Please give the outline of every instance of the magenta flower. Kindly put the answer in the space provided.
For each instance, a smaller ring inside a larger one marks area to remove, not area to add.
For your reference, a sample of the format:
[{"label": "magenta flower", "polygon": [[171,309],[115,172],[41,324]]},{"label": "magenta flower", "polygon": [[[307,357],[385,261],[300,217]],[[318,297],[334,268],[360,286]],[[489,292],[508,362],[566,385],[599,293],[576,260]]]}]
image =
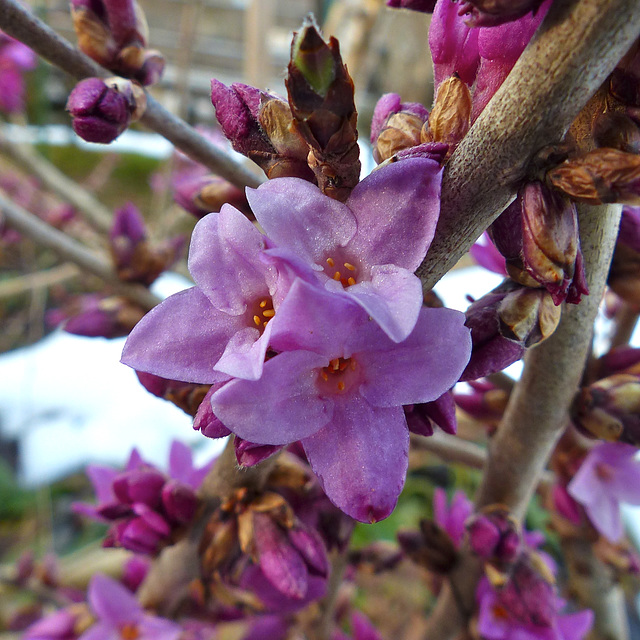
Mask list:
[{"label": "magenta flower", "polygon": [[394,163],[374,172],[358,184],[344,204],[324,196],[317,187],[301,179],[289,178],[268,181],[255,190],[248,189],[247,197],[256,218],[276,247],[267,251],[279,265],[288,264],[308,281],[318,283],[328,290],[346,297],[361,306],[393,341],[400,342],[410,334],[417,320],[422,301],[420,280],[413,273],[424,257],[433,237],[439,213],[441,168],[437,162],[422,157]]},{"label": "magenta flower", "polygon": [[177,640],[183,629],[179,625],[169,620],[146,614],[131,592],[114,580],[102,574],[95,574],[91,580],[88,591],[88,599],[92,610],[98,616],[98,621],[80,636],[80,640],[118,640],[122,638],[134,638],[138,640]]},{"label": "magenta flower", "polygon": [[636,458],[637,448],[628,444],[606,442],[598,444],[591,449],[578,471],[567,487],[569,494],[578,502],[582,504],[591,522],[598,531],[612,542],[617,542],[623,537],[623,527],[620,512],[620,503],[640,505],[640,462]]},{"label": "magenta flower", "polygon": [[37,63],[37,58],[34,52],[22,43],[1,32],[0,33],[0,111],[7,113],[17,113],[24,110],[25,83],[22,72],[34,69]]},{"label": "magenta flower", "polygon": [[123,352],[122,361],[133,368],[170,379],[207,384],[225,381],[230,376],[255,380],[260,377],[273,324],[271,320],[288,288],[288,280],[279,277],[275,268],[262,258],[266,240],[241,213],[229,205],[224,205],[219,213],[213,213],[200,220],[194,229],[189,254],[189,268],[197,286],[169,297],[143,318],[130,335]]},{"label": "magenta flower", "polygon": [[548,625],[536,624],[521,621],[514,617],[511,610],[505,606],[496,590],[492,587],[486,577],[482,577],[475,596],[479,604],[478,631],[481,637],[490,640],[581,640],[591,628],[593,621],[593,613],[589,610],[584,610],[576,613],[560,615],[559,611],[564,607],[564,601],[556,597],[554,601],[555,614]]},{"label": "magenta flower", "polygon": [[456,491],[449,506],[447,500],[446,492],[440,488],[436,488],[434,492],[433,502],[434,520],[439,527],[447,533],[457,548],[461,546],[463,540],[466,532],[465,525],[466,520],[470,517],[473,512],[473,504],[462,491]]},{"label": "magenta flower", "polygon": [[339,508],[358,520],[372,522],[385,517],[392,511],[403,484],[407,467],[409,435],[402,405],[433,401],[439,397],[456,382],[469,357],[470,339],[461,314],[453,310],[422,308],[415,328],[406,340],[398,344],[389,339],[364,311],[345,296],[338,296],[298,279],[279,309],[281,321],[271,334],[271,346],[280,353],[266,362],[262,379],[252,381],[235,379],[227,383],[212,396],[213,411],[225,426],[244,439],[259,444],[281,445],[300,440],[310,463],[328,496]]}]

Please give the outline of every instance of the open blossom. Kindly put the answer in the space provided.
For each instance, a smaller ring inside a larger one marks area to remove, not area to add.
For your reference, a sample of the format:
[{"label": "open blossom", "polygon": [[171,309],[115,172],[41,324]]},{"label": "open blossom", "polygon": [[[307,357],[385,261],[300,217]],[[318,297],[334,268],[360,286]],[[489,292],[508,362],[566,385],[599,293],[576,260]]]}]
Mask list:
[{"label": "open blossom", "polygon": [[131,367],[170,379],[207,384],[224,381],[230,376],[252,379],[260,378],[276,310],[287,289],[272,266],[261,259],[266,240],[241,213],[226,204],[219,213],[210,214],[198,222],[193,233],[189,256],[189,268],[197,286],[171,296],[156,307],[137,325],[126,343],[122,360]]},{"label": "open blossom", "polygon": [[470,339],[461,313],[446,309],[422,308],[415,328],[406,340],[398,344],[389,339],[361,308],[346,297],[332,294],[299,279],[295,282],[280,309],[281,322],[271,334],[272,347],[280,353],[265,363],[263,377],[255,381],[233,379],[212,395],[213,410],[225,426],[241,437],[252,442],[279,445],[300,440],[313,470],[318,475],[329,498],[346,513],[361,521],[377,521],[391,512],[403,485],[407,468],[409,435],[402,405],[435,400],[456,382],[469,357]]},{"label": "open blossom", "polygon": [[568,486],[568,492],[575,500],[582,504],[591,522],[599,532],[613,542],[619,541],[624,533],[620,512],[620,503],[640,504],[640,463],[636,458],[637,449],[631,445],[606,442],[592,448],[574,477]]},{"label": "open blossom", "polygon": [[247,196],[256,218],[276,247],[267,252],[279,263],[289,264],[308,281],[319,283],[328,290],[345,296],[362,307],[393,341],[400,342],[408,336],[415,325],[422,302],[421,283],[413,273],[422,261],[432,240],[439,213],[441,169],[437,162],[423,158],[413,158],[392,164],[374,172],[358,184],[344,204],[326,197],[317,187],[300,179],[290,178],[269,181],[255,190],[248,190]]}]

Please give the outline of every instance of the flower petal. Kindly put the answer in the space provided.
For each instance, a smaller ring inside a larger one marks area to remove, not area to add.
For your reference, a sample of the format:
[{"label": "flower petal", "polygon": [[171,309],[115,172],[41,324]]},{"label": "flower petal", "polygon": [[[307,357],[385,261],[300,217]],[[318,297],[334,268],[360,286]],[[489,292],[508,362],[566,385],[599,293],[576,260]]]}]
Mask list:
[{"label": "flower petal", "polygon": [[390,264],[382,266],[374,266],[371,272],[371,281],[358,283],[346,289],[345,293],[362,307],[394,342],[402,342],[411,332],[415,326],[422,303],[422,287],[420,281],[410,270]]},{"label": "flower petal", "polygon": [[347,514],[360,521],[371,523],[387,517],[393,509],[404,484],[408,463],[409,434],[401,407],[381,408],[373,407],[361,397],[355,397],[334,407],[333,419],[324,428],[301,442],[313,470],[319,478],[325,492],[332,502]]},{"label": "flower petal", "polygon": [[260,260],[260,254],[264,247],[264,238],[250,221],[241,213],[230,205],[224,205],[219,213],[213,213],[206,216],[199,221],[194,229],[189,254],[189,269],[197,286],[209,299],[216,309],[232,315],[240,315],[246,310],[247,302],[254,298],[268,293],[267,279],[269,267]]},{"label": "flower petal", "polygon": [[364,264],[371,265],[394,264],[414,271],[422,261],[433,238],[440,210],[440,190],[442,173],[440,165],[433,160],[422,158],[412,158],[394,163],[373,172],[356,186],[346,202],[357,220],[357,232],[349,244],[350,253],[357,255]]},{"label": "flower petal", "polygon": [[254,443],[278,445],[290,443],[313,434],[320,429],[332,418],[332,400],[319,397],[315,384],[317,377],[316,369],[327,365],[329,361],[325,357],[306,351],[283,352],[265,363],[263,375],[259,380],[253,381],[236,379],[231,381],[215,393],[211,400],[214,413],[225,426],[244,439]]},{"label": "flower petal", "polygon": [[366,378],[360,389],[361,394],[374,406],[386,407],[434,401],[455,384],[469,359],[471,342],[469,330],[464,326],[464,315],[458,311],[447,309],[422,308],[415,330],[406,340],[398,344],[387,341],[379,340],[377,350],[357,351],[357,358],[364,368]]},{"label": "flower petal", "polygon": [[242,320],[217,311],[201,291],[195,287],[171,296],[149,312],[134,328],[126,342],[121,361],[131,367],[170,379],[207,384],[224,380],[228,376],[213,369],[221,356],[229,339],[244,325]]},{"label": "flower petal", "polygon": [[319,263],[327,253],[336,247],[345,246],[356,232],[356,220],[347,206],[324,195],[315,185],[298,178],[278,178],[266,182],[256,189],[247,189],[247,198],[256,217],[268,237],[278,245],[288,248],[309,263]]},{"label": "flower petal", "polygon": [[102,622],[119,628],[125,624],[136,623],[142,619],[143,611],[133,594],[116,581],[100,573],[93,576],[89,585],[88,598],[93,611],[97,614]]},{"label": "flower petal", "polygon": [[216,369],[233,377],[250,380],[257,380],[262,374],[265,357],[271,331],[269,322],[261,336],[255,327],[247,327],[237,332],[228,342],[224,352],[216,364]]}]

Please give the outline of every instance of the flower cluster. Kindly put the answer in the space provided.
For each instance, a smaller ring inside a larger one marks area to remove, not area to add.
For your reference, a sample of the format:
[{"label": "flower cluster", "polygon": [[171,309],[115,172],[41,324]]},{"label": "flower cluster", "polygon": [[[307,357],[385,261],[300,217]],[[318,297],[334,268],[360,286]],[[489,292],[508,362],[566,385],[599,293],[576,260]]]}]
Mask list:
[{"label": "flower cluster", "polygon": [[359,183],[344,204],[323,195],[315,185],[298,178],[273,179],[246,195],[264,236],[238,211],[229,205],[199,221],[192,238],[188,265],[197,286],[168,298],[137,325],[124,348],[123,363],[166,378],[219,386],[209,395],[214,414],[226,428],[250,443],[279,446],[300,440],[311,465],[332,501],[348,514],[362,521],[375,521],[390,514],[404,481],[408,457],[408,428],[402,406],[435,401],[457,381],[469,355],[469,334],[458,311],[422,307],[421,284],[413,272],[425,255],[434,232],[439,210],[440,165],[428,158],[414,158],[383,167]]}]

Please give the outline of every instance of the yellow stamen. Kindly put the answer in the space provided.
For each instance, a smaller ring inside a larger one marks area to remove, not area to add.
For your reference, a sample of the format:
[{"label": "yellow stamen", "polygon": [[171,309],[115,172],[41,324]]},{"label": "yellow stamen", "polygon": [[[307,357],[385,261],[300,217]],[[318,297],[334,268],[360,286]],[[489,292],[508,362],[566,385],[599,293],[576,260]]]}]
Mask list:
[{"label": "yellow stamen", "polygon": [[256,325],[256,326],[260,326],[261,322],[261,320],[259,316],[255,315],[253,316],[253,320]]},{"label": "yellow stamen", "polygon": [[344,391],[345,387],[345,382],[343,381],[339,381],[337,385],[339,390],[340,391]]},{"label": "yellow stamen", "polygon": [[259,304],[260,308],[262,308],[266,307],[267,304],[267,300],[262,300]]},{"label": "yellow stamen", "polygon": [[357,282],[356,281],[353,277],[349,277],[347,281],[347,282],[349,285],[353,285]]},{"label": "yellow stamen", "polygon": [[335,261],[331,258],[327,258],[326,261],[329,266],[332,267],[335,265]]},{"label": "yellow stamen", "polygon": [[267,310],[263,311],[263,316],[267,318],[270,318],[274,316],[275,314],[275,310],[271,309],[269,310]]},{"label": "yellow stamen", "polygon": [[330,361],[330,364],[334,371],[336,371],[338,370],[340,365],[340,361],[339,358],[337,358],[335,359]]},{"label": "yellow stamen", "polygon": [[351,271],[355,271],[355,266],[349,263],[345,262],[344,265],[347,269]]},{"label": "yellow stamen", "polygon": [[267,320],[262,323],[263,327],[266,327],[269,321],[270,320]]},{"label": "yellow stamen", "polygon": [[337,270],[334,274],[333,279],[337,281],[340,281],[341,279],[341,273],[338,271]]}]

